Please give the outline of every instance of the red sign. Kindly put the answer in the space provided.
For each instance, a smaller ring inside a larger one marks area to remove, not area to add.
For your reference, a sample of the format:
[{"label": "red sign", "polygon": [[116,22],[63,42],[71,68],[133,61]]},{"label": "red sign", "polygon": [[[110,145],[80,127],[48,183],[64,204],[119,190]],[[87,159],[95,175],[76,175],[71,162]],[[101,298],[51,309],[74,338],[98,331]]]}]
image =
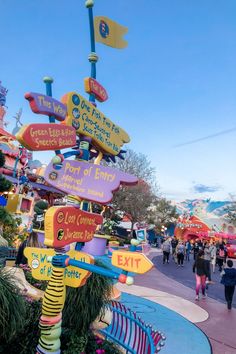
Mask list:
[{"label": "red sign", "polygon": [[45,239],[44,241],[45,245],[56,248],[64,247],[64,246],[74,242],[87,242],[92,240],[97,226],[102,224],[103,218],[100,214],[96,214],[83,211],[76,207],[70,206],[65,206],[63,207],[57,206],[49,208],[45,215]]},{"label": "red sign", "polygon": [[108,99],[108,95],[105,89],[102,85],[98,83],[95,79],[91,78],[85,78],[84,80],[85,90],[87,93],[92,94],[93,94],[98,101],[103,102],[107,100]]},{"label": "red sign", "polygon": [[72,147],[76,145],[76,130],[72,127],[66,126],[53,123],[46,123],[44,124],[32,124],[24,126],[19,131],[16,135],[17,140],[24,146],[28,149],[34,151],[56,150],[66,148]]}]

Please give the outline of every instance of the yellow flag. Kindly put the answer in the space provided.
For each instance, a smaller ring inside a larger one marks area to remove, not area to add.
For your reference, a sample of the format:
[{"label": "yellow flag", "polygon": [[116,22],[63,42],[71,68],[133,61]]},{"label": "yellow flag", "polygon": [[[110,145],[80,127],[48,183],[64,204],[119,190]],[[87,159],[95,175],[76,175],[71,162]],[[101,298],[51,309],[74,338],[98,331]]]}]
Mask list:
[{"label": "yellow flag", "polygon": [[115,48],[124,48],[129,44],[123,38],[124,35],[128,32],[128,28],[120,25],[106,17],[100,16],[94,17],[95,38],[96,41]]}]

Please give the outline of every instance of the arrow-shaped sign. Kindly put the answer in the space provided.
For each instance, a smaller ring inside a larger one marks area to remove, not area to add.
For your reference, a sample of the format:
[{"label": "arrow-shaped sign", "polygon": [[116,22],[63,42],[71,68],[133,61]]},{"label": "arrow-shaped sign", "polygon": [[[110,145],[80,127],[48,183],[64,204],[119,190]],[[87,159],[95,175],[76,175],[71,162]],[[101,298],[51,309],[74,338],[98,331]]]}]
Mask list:
[{"label": "arrow-shaped sign", "polygon": [[113,265],[124,270],[140,274],[143,274],[147,272],[152,269],[153,265],[153,264],[144,254],[135,252],[123,251],[113,251],[111,260]]}]

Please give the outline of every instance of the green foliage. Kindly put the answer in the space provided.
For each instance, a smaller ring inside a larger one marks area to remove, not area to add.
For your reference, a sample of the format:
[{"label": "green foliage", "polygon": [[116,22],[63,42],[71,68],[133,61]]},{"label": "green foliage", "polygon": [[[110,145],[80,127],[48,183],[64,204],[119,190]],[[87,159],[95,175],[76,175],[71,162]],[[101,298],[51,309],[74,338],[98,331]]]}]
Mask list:
[{"label": "green foliage", "polygon": [[0,193],[2,193],[6,191],[9,191],[12,187],[12,183],[6,179],[3,175],[0,175]]},{"label": "green foliage", "polygon": [[25,301],[27,310],[24,319],[24,329],[19,329],[14,337],[11,341],[7,343],[3,342],[0,342],[0,353],[6,354],[5,353],[9,352],[9,348],[11,348],[10,354],[35,354],[35,350],[37,346],[40,334],[38,327],[39,320],[41,313],[41,307],[42,305],[40,301],[33,301],[29,302]]},{"label": "green foliage", "polygon": [[100,339],[93,334],[92,332],[89,332],[88,337],[88,342],[86,348],[86,354],[97,354],[96,350],[99,349],[104,350],[104,353],[107,354],[121,354],[121,352],[115,344],[107,340]]},{"label": "green foliage", "polygon": [[44,213],[44,211],[47,210],[49,205],[47,201],[39,200],[41,201],[36,202],[34,206],[34,210],[37,215],[45,214]]},{"label": "green foliage", "polygon": [[106,354],[121,354],[121,352],[115,344],[109,341],[99,338],[90,331],[89,331],[83,336],[79,336],[76,331],[67,329],[63,331],[62,336],[62,354],[73,354],[77,353],[84,354],[97,354],[98,349],[102,350]]},{"label": "green foliage", "polygon": [[[79,288],[67,287],[67,293],[65,305],[63,312],[63,326],[67,328],[75,330],[76,333],[83,335],[87,333],[89,329],[91,323],[96,319],[99,314],[109,303],[112,290],[112,279],[96,274],[92,273],[88,279],[85,285]],[[100,266],[104,266],[100,261],[95,263]]]},{"label": "green foliage", "polygon": [[25,321],[27,310],[26,303],[24,299],[20,294],[12,280],[13,276],[12,271],[7,271],[0,267],[0,343],[8,343],[16,336],[18,332],[23,331],[25,325]]},{"label": "green foliage", "polygon": [[18,231],[18,227],[21,225],[22,221],[23,220],[19,217],[15,218],[3,207],[0,207],[0,226],[2,226],[3,237],[8,241],[10,247],[11,245],[12,247],[16,234],[17,236]]},{"label": "green foliage", "polygon": [[176,210],[176,207],[172,205],[170,201],[169,201],[164,198],[157,198],[149,209],[149,213],[147,221],[151,224],[154,224],[156,228],[156,231],[160,233],[161,231],[162,226],[166,226],[167,227],[176,222],[179,216]]},{"label": "green foliage", "polygon": [[0,151],[0,167],[3,167],[5,163],[5,156],[1,150]]},{"label": "green foliage", "polygon": [[85,352],[85,349],[87,345],[88,340],[88,336],[87,332],[84,336],[81,336],[73,330],[64,329],[62,333],[62,338],[61,336],[62,342],[62,347],[61,347],[63,354],[68,354],[81,353]]}]

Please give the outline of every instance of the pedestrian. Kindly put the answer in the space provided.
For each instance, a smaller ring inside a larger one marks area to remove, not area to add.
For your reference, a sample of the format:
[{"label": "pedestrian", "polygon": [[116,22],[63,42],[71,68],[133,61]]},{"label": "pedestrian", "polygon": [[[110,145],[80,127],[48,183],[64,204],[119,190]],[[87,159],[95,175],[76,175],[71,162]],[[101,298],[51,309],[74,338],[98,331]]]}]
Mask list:
[{"label": "pedestrian", "polygon": [[205,243],[204,252],[204,259],[205,259],[208,271],[208,276],[207,283],[210,282],[211,282],[211,269],[210,265],[211,257],[211,253],[210,246],[208,242]]},{"label": "pedestrian", "polygon": [[222,271],[223,265],[226,255],[225,249],[223,244],[221,244],[220,243],[219,248],[217,251],[217,262],[219,269],[220,273]]},{"label": "pedestrian", "polygon": [[169,263],[169,257],[171,249],[171,243],[169,239],[168,239],[164,241],[162,245],[163,255],[163,264],[168,263]]},{"label": "pedestrian", "polygon": [[224,285],[225,289],[225,299],[227,303],[227,307],[230,311],[232,307],[232,302],[235,289],[236,281],[236,270],[234,267],[233,269],[233,264],[232,260],[228,260],[227,262],[227,266],[229,266],[223,270],[221,274],[222,276],[221,283]]},{"label": "pedestrian", "polygon": [[172,257],[175,262],[176,263],[177,263],[176,250],[177,244],[178,246],[178,241],[176,237],[174,236],[172,240],[171,241],[172,253]]},{"label": "pedestrian", "polygon": [[192,246],[189,240],[188,240],[185,245],[185,252],[186,250],[185,255],[185,259],[188,261],[190,261],[190,255],[192,248]]},{"label": "pedestrian", "polygon": [[197,258],[198,253],[199,251],[199,247],[197,242],[195,242],[193,248],[193,252],[194,260],[198,259]]},{"label": "pedestrian", "polygon": [[199,250],[203,250],[204,248],[204,246],[202,240],[198,240],[198,244]]},{"label": "pedestrian", "polygon": [[212,242],[211,246],[210,244],[211,260],[212,272],[215,273],[216,259],[217,248],[216,247],[215,242]]},{"label": "pedestrian", "polygon": [[32,231],[29,235],[27,239],[23,241],[19,247],[15,263],[17,265],[23,264],[27,264],[27,259],[24,255],[24,249],[27,247],[36,247],[41,248],[42,246],[38,239],[38,235],[36,232]]},{"label": "pedestrian", "polygon": [[206,262],[204,258],[204,252],[203,250],[199,250],[197,258],[193,265],[193,272],[195,273],[196,281],[196,296],[195,300],[199,300],[199,295],[200,287],[202,292],[202,297],[203,299],[206,298],[206,292],[205,294],[206,286],[206,279],[209,275],[208,272],[208,268]]},{"label": "pedestrian", "polygon": [[182,266],[183,268],[183,264],[185,252],[185,247],[183,242],[181,241],[180,241],[177,246],[176,249],[177,258],[178,262],[178,266]]}]

